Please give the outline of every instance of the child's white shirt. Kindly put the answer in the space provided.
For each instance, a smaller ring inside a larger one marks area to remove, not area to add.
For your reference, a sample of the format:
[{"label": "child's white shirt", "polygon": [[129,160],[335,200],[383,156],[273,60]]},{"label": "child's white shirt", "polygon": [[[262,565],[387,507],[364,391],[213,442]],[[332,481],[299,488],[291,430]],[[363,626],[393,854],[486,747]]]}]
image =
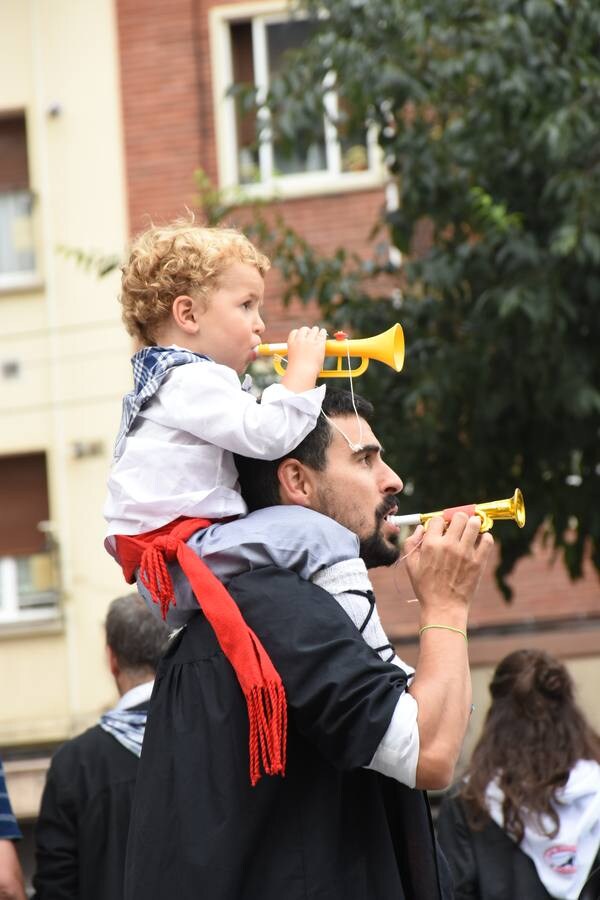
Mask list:
[{"label": "child's white shirt", "polygon": [[114,553],[113,536],[138,534],[156,529],[181,516],[217,519],[246,514],[247,508],[240,494],[233,453],[264,459],[275,459],[293,450],[315,426],[324,396],[325,386],[295,394],[278,383],[265,388],[260,405],[253,395],[242,389],[236,371],[209,360],[177,366],[167,374],[158,390],[139,412],[125,440],[122,454],[114,460],[108,481],[108,494],[103,511],[108,524],[106,548]]}]

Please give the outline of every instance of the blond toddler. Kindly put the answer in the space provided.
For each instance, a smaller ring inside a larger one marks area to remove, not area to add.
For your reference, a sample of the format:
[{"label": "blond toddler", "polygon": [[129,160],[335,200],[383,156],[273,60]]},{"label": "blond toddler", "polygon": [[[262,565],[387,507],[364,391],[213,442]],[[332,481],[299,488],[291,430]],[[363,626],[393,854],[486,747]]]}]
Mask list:
[{"label": "blond toddler", "polygon": [[239,492],[232,453],[273,459],[293,449],[315,425],[325,388],[314,386],[323,363],[326,333],[322,328],[295,328],[289,335],[288,367],[281,381],[265,389],[260,405],[239,379],[254,357],[264,329],[261,312],[268,261],[243,235],[231,229],[201,228],[184,223],[148,229],[135,242],[123,271],[121,300],[125,325],[141,347],[132,359],[135,389],[124,398],[122,422],[116,443],[104,513],[108,523],[107,550],[114,552],[114,535],[131,535],[156,529],[184,515],[216,519],[245,514],[246,509]]}]

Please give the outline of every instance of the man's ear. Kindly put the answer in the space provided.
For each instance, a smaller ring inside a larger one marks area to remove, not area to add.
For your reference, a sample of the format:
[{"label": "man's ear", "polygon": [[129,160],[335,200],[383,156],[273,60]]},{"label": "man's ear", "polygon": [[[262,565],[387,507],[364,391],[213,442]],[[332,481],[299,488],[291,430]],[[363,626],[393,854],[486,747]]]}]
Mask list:
[{"label": "man's ear", "polygon": [[199,329],[199,304],[191,297],[187,295],[182,295],[175,298],[172,308],[172,315],[176,325],[187,334],[196,334]]},{"label": "man's ear", "polygon": [[111,674],[116,679],[120,673],[120,668],[116,654],[114,652],[110,646],[106,645],[106,650],[107,658]]},{"label": "man's ear", "polygon": [[314,476],[312,470],[299,461],[293,458],[286,458],[279,465],[277,471],[281,499],[283,504],[294,504],[310,508],[314,497],[315,485]]}]

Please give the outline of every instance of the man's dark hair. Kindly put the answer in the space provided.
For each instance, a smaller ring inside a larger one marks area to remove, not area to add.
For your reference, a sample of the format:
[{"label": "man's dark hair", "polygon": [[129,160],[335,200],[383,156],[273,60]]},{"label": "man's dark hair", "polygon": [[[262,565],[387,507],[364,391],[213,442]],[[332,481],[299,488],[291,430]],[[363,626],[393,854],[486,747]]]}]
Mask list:
[{"label": "man's dark hair", "polygon": [[339,416],[354,415],[356,411],[361,418],[369,421],[373,413],[373,407],[367,400],[356,394],[352,395],[349,391],[331,389],[327,387],[322,407],[322,413],[318,418],[315,427],[294,450],[276,460],[253,459],[236,455],[235,460],[239,475],[241,493],[250,511],[280,504],[279,484],[277,476],[277,469],[282,460],[288,458],[296,459],[316,471],[321,471],[326,467],[327,451],[333,436],[333,429],[325,417],[334,418]]},{"label": "man's dark hair", "polygon": [[138,594],[133,593],[113,600],[108,609],[105,625],[107,644],[115,655],[121,668],[130,671],[149,669],[155,671],[167,645],[170,630],[163,621],[155,617]]}]

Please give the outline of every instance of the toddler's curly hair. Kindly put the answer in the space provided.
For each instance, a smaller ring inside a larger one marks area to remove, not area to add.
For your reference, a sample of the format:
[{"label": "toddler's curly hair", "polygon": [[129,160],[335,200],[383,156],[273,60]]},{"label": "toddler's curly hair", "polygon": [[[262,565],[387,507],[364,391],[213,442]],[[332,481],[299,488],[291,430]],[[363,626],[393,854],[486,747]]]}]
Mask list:
[{"label": "toddler's curly hair", "polygon": [[121,294],[122,318],[128,333],[146,345],[155,344],[160,325],[169,317],[174,300],[179,296],[190,295],[208,304],[210,292],[215,289],[224,270],[233,263],[240,262],[254,266],[263,278],[270,267],[270,260],[257,250],[244,234],[233,228],[201,227],[180,219],[164,226],[152,226],[137,236],[132,244],[128,261],[122,268]]}]

